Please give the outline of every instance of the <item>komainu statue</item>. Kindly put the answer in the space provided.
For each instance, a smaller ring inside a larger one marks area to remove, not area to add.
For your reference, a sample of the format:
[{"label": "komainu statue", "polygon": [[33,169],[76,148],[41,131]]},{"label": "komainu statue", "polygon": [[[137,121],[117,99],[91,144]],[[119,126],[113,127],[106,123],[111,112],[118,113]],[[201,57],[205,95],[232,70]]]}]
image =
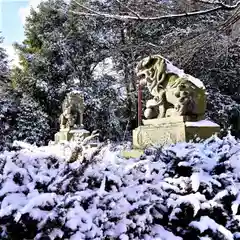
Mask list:
[{"label": "komainu statue", "polygon": [[77,91],[73,91],[69,93],[68,93],[62,105],[62,113],[60,116],[60,129],[65,129],[82,128],[83,126],[83,121],[84,105],[84,101],[83,94]]},{"label": "komainu statue", "polygon": [[206,107],[206,103],[205,86],[200,80],[190,75],[184,73],[184,71],[177,68],[168,60],[159,55],[152,55],[154,56],[147,57],[140,61],[136,69],[138,77],[141,77],[140,85],[147,85],[150,92],[153,97],[153,99],[147,101],[144,115],[147,119],[171,117],[172,116],[186,116],[186,119],[191,120],[196,120],[203,119]]}]

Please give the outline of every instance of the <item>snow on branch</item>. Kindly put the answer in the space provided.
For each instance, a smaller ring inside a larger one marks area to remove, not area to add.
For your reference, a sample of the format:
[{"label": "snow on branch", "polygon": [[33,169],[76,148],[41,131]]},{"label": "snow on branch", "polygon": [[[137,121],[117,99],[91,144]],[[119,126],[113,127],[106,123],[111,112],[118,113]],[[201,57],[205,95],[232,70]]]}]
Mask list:
[{"label": "snow on branch", "polygon": [[178,18],[185,17],[203,15],[222,10],[230,11],[240,7],[240,1],[233,5],[228,5],[218,1],[214,2],[215,1],[203,1],[206,3],[211,3],[217,6],[215,6],[215,7],[198,11],[186,12],[178,14],[171,14],[159,16],[144,16],[140,15],[132,10],[131,11],[128,9],[133,15],[128,14],[126,15],[112,14],[104,12],[97,11],[83,5],[78,2],[76,1],[78,0],[73,0],[77,5],[83,9],[83,11],[75,11],[71,10],[69,11],[73,13],[81,16],[98,17],[110,18],[119,20],[123,21],[130,20],[139,20],[144,21],[148,20],[155,21],[166,19]]}]

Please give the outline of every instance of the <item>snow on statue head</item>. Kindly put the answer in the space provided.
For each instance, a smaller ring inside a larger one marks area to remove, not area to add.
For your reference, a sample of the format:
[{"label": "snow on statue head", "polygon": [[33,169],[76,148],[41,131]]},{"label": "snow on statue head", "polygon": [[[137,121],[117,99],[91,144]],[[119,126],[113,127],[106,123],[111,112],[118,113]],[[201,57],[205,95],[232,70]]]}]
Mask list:
[{"label": "snow on statue head", "polygon": [[179,69],[173,65],[170,61],[159,55],[154,55],[142,59],[138,64],[136,70],[138,78],[140,76],[139,85],[147,85],[150,92],[153,97],[153,99],[147,101],[146,108],[144,115],[147,119],[161,118],[175,116],[185,116],[189,120],[203,119],[206,108],[206,103],[205,86],[200,80],[190,75],[184,73],[184,71]]},{"label": "snow on statue head", "polygon": [[60,128],[63,129],[69,129],[69,130],[73,128],[82,128],[83,126],[83,122],[84,102],[84,98],[82,93],[78,91],[73,91],[69,93],[68,93],[63,102],[62,107],[62,113],[60,116]]}]

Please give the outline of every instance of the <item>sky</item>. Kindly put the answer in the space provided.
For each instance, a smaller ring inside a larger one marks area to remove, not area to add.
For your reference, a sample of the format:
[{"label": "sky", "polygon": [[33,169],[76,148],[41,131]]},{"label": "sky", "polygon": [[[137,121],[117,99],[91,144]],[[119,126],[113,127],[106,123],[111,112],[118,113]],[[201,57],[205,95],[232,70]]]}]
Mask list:
[{"label": "sky", "polygon": [[38,4],[39,4],[41,0],[0,0],[0,28],[1,34],[4,38],[4,41],[3,46],[6,50],[9,56],[9,60],[13,60],[11,64],[17,64],[18,60],[13,48],[12,45],[15,42],[22,42],[24,38],[24,26],[25,20],[28,15],[30,11],[31,6],[34,8],[36,8]]}]

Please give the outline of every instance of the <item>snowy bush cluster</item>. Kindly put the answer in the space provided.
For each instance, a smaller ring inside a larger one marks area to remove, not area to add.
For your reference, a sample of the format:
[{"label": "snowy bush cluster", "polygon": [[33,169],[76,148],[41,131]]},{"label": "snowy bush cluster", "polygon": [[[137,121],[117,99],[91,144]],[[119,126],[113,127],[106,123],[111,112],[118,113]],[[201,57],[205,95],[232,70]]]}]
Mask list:
[{"label": "snowy bush cluster", "polygon": [[12,134],[12,126],[15,124],[17,115],[18,113],[18,109],[16,104],[13,99],[10,99],[6,97],[5,98],[1,96],[0,105],[0,136],[1,134],[0,142],[0,151],[6,146],[14,141]]},{"label": "snowy bush cluster", "polygon": [[40,145],[45,144],[49,138],[50,134],[50,129],[48,121],[48,116],[44,113],[39,105],[32,99],[25,95],[20,97],[15,94],[11,92],[12,96],[9,96],[10,93],[5,94],[1,93],[0,108],[0,151],[8,148],[12,143],[15,140],[25,141],[32,144],[34,143]]},{"label": "snowy bush cluster", "polygon": [[239,137],[239,127],[234,124],[239,122],[239,116],[236,116],[236,119],[233,118],[236,111],[239,107],[239,106],[230,96],[222,94],[219,92],[215,90],[213,90],[209,88],[207,91],[207,106],[208,110],[206,113],[206,118],[210,119],[216,122],[221,126],[222,130],[228,131],[230,129],[232,130],[231,134],[237,137]]},{"label": "snowy bush cluster", "polygon": [[182,143],[162,148],[150,148],[138,159],[124,159],[120,154],[121,146],[104,145],[96,155],[91,149],[85,151],[85,163],[78,162],[70,163],[66,162],[72,150],[65,145],[57,145],[39,148],[29,145],[19,145],[10,151],[3,152],[0,156],[0,233],[1,239],[68,239],[72,240],[87,239],[144,239],[179,240],[183,239],[220,240],[227,240],[240,239],[240,185],[239,181],[240,173],[240,143],[230,135],[221,140],[214,137],[202,143]]}]

